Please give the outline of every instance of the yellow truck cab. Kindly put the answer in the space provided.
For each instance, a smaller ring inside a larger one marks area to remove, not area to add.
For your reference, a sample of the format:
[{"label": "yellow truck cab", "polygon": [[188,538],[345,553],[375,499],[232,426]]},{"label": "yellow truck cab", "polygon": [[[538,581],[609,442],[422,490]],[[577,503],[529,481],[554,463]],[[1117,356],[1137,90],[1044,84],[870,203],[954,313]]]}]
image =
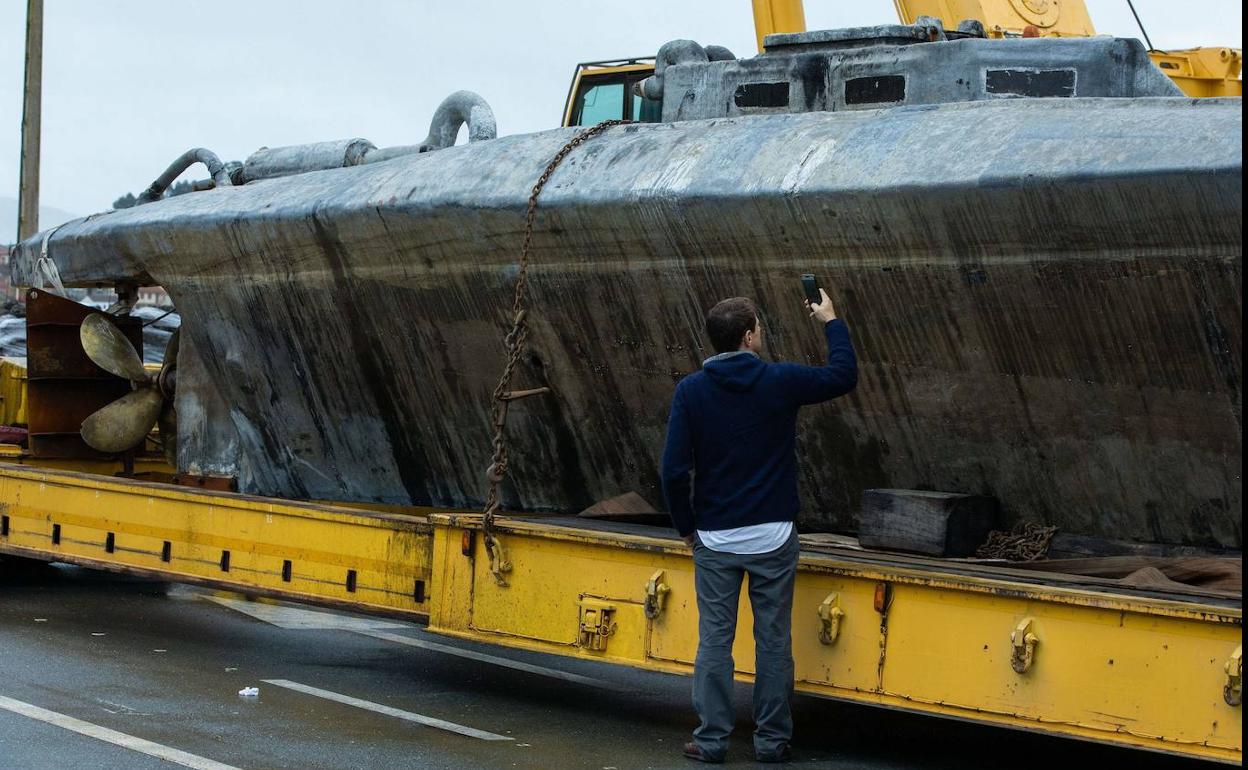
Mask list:
[{"label": "yellow truck cab", "polygon": [[620,119],[642,122],[659,122],[661,115],[661,102],[640,97],[636,85],[654,73],[654,57],[578,63],[566,102],[562,123],[564,127],[594,125],[605,120]]}]

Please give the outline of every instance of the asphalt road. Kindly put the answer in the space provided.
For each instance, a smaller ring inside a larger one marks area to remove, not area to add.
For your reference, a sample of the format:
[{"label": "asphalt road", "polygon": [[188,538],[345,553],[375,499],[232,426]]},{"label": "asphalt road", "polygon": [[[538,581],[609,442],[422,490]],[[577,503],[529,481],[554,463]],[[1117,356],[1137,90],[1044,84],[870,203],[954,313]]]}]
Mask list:
[{"label": "asphalt road", "polygon": [[[278,768],[586,768],[590,770],[697,767],[678,753],[694,723],[685,678],[447,640],[414,625],[270,603],[247,602],[239,596],[131,579],[63,566],[16,570],[0,561],[0,768],[156,769],[186,766],[212,770]],[[1139,769],[1212,767],[1160,756],[799,696],[795,703],[795,766],[885,770],[1088,767]],[[749,688],[739,686],[737,740],[729,756],[729,766],[755,767],[749,747]],[[240,688],[259,686],[258,697],[239,696]]]}]

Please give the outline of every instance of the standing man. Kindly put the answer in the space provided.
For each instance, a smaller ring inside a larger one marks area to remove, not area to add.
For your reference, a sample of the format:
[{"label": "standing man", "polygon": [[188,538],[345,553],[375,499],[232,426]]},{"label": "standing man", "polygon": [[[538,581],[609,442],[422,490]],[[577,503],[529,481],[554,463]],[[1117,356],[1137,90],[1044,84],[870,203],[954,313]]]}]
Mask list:
[{"label": "standing man", "polygon": [[819,304],[805,303],[811,317],[821,324],[828,344],[828,365],[816,367],[787,363],[767,363],[760,358],[762,331],[754,303],[741,297],[719,301],[706,316],[706,331],[717,354],[704,361],[702,370],[681,380],[673,397],[662,464],[663,489],[675,528],[694,552],[695,582],[699,615],[699,645],[694,670],[693,703],[701,722],[684,748],[686,757],[710,763],[723,763],[733,723],[732,693],[734,665],[732,654],[742,577],[749,575],[749,596],[754,618],[756,673],[753,698],[755,756],[761,762],[785,762],[791,758],[792,722],[790,704],[794,681],[791,641],[792,602],[799,547],[794,524],[799,508],[795,451],[796,417],[800,406],[823,402],[851,392],[857,381],[857,365],[847,326],[837,319],[830,298],[821,288]]}]

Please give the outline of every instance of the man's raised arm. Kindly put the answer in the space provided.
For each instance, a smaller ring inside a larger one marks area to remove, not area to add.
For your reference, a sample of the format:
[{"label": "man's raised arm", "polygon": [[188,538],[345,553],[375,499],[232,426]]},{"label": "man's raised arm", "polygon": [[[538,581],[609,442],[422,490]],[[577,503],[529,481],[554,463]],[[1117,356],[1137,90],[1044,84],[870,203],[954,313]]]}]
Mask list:
[{"label": "man's raised arm", "polygon": [[823,402],[846,394],[853,390],[857,384],[858,372],[856,357],[846,323],[837,317],[831,299],[821,287],[822,300],[819,304],[805,303],[812,318],[822,323],[828,347],[828,361],[826,366],[806,366],[795,364],[783,364],[790,395],[797,404],[806,405]]}]

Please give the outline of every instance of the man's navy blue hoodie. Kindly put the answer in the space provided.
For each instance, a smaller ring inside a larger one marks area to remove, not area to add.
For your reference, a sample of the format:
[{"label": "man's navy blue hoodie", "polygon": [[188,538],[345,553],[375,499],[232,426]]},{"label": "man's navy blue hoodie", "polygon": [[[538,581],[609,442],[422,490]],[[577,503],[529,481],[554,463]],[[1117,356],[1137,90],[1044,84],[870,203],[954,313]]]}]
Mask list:
[{"label": "man's navy blue hoodie", "polygon": [[676,387],[669,418],[667,438],[662,461],[662,485],[674,526],[683,537],[697,530],[712,531],[776,521],[794,521],[799,509],[795,451],[796,419],[799,407],[826,401],[848,393],[857,383],[857,362],[845,322],[835,319],[824,324],[829,352],[828,365],[819,367],[787,363],[767,363],[749,351],[721,354],[705,361],[702,370],[684,378]]}]

